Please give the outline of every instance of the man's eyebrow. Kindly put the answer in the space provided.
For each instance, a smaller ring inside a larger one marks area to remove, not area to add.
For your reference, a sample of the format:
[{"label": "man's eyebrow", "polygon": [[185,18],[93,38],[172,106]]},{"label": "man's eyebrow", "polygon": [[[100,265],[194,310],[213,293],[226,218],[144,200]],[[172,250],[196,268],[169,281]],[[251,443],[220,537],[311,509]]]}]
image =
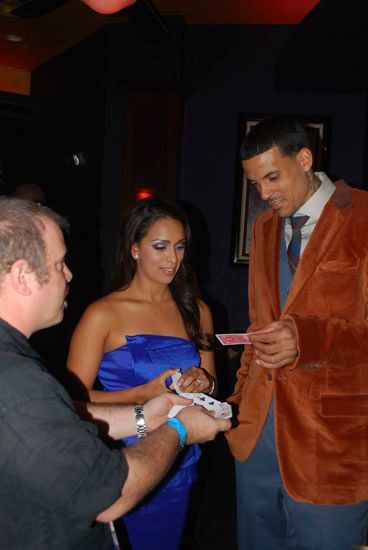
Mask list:
[{"label": "man's eyebrow", "polygon": [[[275,175],[279,174],[279,170],[273,170],[263,175],[260,179],[263,179],[268,178]],[[253,179],[249,177],[247,178],[250,183],[258,183],[256,182],[260,180]]]},{"label": "man's eyebrow", "polygon": [[264,179],[270,177],[279,173],[279,170],[271,170],[271,171],[263,175],[260,179]]}]

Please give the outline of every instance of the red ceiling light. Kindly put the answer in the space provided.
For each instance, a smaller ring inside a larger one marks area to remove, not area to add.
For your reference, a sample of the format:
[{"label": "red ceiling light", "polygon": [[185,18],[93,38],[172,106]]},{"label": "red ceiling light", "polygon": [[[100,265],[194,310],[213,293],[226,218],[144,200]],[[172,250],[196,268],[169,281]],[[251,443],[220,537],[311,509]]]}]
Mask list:
[{"label": "red ceiling light", "polygon": [[134,4],[137,0],[81,0],[86,4],[95,11],[101,14],[112,14],[117,12],[125,8]]},{"label": "red ceiling light", "polygon": [[135,199],[136,201],[141,200],[147,198],[151,198],[155,196],[155,190],[151,188],[137,188],[136,191],[135,195]]}]

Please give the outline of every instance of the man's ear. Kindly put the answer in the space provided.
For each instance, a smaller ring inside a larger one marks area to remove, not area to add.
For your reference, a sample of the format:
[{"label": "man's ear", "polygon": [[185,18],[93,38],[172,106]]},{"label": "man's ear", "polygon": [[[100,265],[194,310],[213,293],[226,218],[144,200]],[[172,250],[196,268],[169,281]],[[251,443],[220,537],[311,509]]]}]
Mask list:
[{"label": "man's ear", "polygon": [[28,263],[26,260],[20,259],[13,263],[9,275],[9,279],[13,289],[17,292],[24,295],[30,295],[32,291],[31,287],[32,279],[34,280],[34,272],[30,268]]},{"label": "man's ear", "polygon": [[304,147],[298,152],[297,157],[299,161],[304,172],[308,172],[312,167],[313,161],[313,157],[312,153],[310,149]]}]

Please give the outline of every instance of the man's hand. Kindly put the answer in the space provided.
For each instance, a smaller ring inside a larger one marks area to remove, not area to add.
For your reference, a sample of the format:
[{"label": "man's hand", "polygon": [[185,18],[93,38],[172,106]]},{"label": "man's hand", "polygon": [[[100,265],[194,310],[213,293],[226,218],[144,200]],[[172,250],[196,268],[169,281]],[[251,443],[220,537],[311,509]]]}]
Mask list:
[{"label": "man's hand", "polygon": [[192,404],[192,400],[181,397],[176,394],[171,392],[168,392],[157,396],[148,401],[144,406],[144,414],[148,432],[150,432],[154,430],[167,420],[169,412],[174,405],[179,405],[188,406]]},{"label": "man's hand", "polygon": [[270,323],[256,332],[248,334],[252,344],[255,349],[256,360],[256,364],[266,368],[275,369],[281,368],[294,361],[297,355],[297,339],[292,320],[282,320]]},{"label": "man's hand", "polygon": [[185,425],[187,432],[186,444],[201,443],[211,440],[213,440],[218,433],[226,431],[231,428],[231,423],[229,419],[224,419],[216,418],[211,414],[204,411],[201,407],[194,406],[192,407],[187,407],[183,409],[177,414],[177,418]]}]

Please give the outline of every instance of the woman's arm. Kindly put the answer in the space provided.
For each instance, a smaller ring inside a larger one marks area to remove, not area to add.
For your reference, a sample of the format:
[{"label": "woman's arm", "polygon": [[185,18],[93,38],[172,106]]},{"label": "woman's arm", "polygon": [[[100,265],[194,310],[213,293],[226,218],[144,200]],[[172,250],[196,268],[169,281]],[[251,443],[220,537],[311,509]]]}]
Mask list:
[{"label": "woman's arm", "polygon": [[[207,393],[211,392],[211,395],[215,395],[217,392],[217,378],[215,366],[214,353],[213,348],[209,351],[200,350],[201,364],[201,368],[205,370],[209,374],[211,383],[211,387],[209,389],[201,390]],[[214,329],[212,315],[211,311],[207,304],[201,300],[198,300],[198,302],[200,313],[200,326],[202,334],[209,335],[213,342],[214,334]]]},{"label": "woman's arm", "polygon": [[77,325],[72,337],[67,362],[67,368],[75,379],[75,385],[80,387],[81,398],[94,402],[131,404],[144,403],[153,397],[166,391],[165,381],[176,369],[168,369],[149,382],[132,388],[113,391],[99,391],[93,389],[101,359],[106,349],[106,344],[113,322],[113,316],[110,310],[110,305],[99,299],[88,307]]},{"label": "woman's arm", "polygon": [[[203,350],[199,350],[201,361],[200,370],[196,367],[191,367],[184,372],[179,382],[179,385],[182,391],[195,393],[200,392],[215,395],[217,391],[216,374],[213,350],[207,351]],[[200,315],[200,329],[201,333],[213,337],[214,331],[212,316],[210,309],[202,300],[198,300],[198,303]]]}]

